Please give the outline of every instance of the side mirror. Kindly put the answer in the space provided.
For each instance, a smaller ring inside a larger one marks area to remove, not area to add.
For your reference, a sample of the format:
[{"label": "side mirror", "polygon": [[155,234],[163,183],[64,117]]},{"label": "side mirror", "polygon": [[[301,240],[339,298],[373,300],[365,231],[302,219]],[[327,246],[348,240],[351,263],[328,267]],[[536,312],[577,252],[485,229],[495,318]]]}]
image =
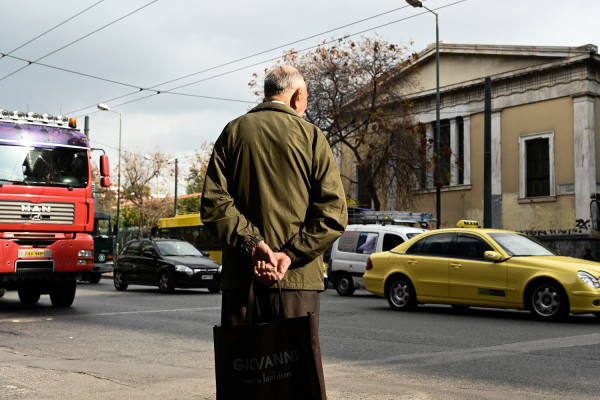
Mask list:
[{"label": "side mirror", "polygon": [[153,258],[154,256],[154,254],[150,251],[144,251],[142,255],[145,257]]},{"label": "side mirror", "polygon": [[106,154],[102,154],[100,157],[100,163],[99,167],[100,167],[101,182],[101,186],[105,187],[109,187],[110,183],[109,174],[110,176],[109,160],[108,156]]},{"label": "side mirror", "polygon": [[488,261],[493,261],[495,262],[500,261],[502,260],[502,256],[498,253],[494,251],[486,251],[484,254],[484,259]]}]

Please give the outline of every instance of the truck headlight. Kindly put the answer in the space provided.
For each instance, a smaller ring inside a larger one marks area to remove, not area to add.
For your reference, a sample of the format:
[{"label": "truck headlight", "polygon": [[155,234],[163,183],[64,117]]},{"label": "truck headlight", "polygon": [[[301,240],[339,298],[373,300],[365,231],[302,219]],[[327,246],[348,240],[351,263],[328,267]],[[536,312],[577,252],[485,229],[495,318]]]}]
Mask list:
[{"label": "truck headlight", "polygon": [[106,260],[106,255],[104,254],[99,254],[98,257],[98,261],[101,262],[105,262]]},{"label": "truck headlight", "polygon": [[78,257],[93,257],[93,251],[91,250],[79,250],[78,255]]},{"label": "truck headlight", "polygon": [[589,286],[593,288],[600,288],[600,284],[596,278],[592,275],[584,271],[578,271],[577,275],[578,275],[581,280]]}]

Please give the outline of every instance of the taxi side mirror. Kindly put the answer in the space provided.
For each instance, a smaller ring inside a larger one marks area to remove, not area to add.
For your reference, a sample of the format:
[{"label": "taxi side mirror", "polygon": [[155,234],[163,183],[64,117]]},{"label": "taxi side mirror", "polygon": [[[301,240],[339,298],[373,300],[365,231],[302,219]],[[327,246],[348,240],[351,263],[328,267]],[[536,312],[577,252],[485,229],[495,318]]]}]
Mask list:
[{"label": "taxi side mirror", "polygon": [[484,255],[484,259],[488,261],[496,261],[494,262],[501,261],[502,259],[502,255],[494,251],[485,251]]}]

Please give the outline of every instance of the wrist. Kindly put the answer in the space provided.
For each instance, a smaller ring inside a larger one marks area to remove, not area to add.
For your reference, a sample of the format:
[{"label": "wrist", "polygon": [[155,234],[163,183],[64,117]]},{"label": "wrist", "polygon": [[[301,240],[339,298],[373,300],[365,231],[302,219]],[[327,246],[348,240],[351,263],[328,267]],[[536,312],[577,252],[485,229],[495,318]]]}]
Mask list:
[{"label": "wrist", "polygon": [[242,245],[242,248],[246,250],[248,253],[252,255],[254,251],[260,244],[260,243],[264,241],[262,237],[251,236],[251,237],[246,240]]}]

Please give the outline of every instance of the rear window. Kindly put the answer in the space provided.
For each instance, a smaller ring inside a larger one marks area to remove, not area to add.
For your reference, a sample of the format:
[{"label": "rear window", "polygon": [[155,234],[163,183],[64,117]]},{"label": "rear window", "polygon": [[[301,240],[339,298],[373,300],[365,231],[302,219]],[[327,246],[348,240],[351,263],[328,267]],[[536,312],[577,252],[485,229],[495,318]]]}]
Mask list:
[{"label": "rear window", "polygon": [[376,249],[377,240],[379,236],[379,233],[369,232],[346,232],[339,238],[338,251],[343,252],[351,253],[368,254],[373,253]]},{"label": "rear window", "polygon": [[449,256],[454,233],[443,233],[441,234],[436,234],[424,237],[424,238],[414,243],[407,251],[408,254],[433,255],[442,256]]}]

